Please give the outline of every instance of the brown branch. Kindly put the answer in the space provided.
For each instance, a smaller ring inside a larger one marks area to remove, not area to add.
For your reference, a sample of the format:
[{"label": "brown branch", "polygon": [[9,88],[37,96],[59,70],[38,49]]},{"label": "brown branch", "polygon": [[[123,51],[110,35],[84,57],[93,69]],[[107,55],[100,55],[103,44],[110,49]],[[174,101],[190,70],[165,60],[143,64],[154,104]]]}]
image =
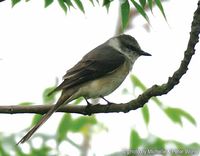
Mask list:
[{"label": "brown branch", "polygon": [[[138,98],[127,103],[117,104],[113,104],[108,107],[109,106],[99,104],[95,105],[92,106],[87,109],[86,110],[86,106],[70,105],[65,106],[59,109],[58,112],[77,113],[87,115],[87,114],[102,113],[120,112],[124,112],[125,113],[139,108],[144,106],[144,104],[148,102],[151,97],[164,95],[174,88],[174,86],[178,84],[182,76],[187,72],[189,63],[190,63],[191,59],[195,52],[195,46],[198,42],[199,38],[198,36],[200,32],[200,2],[199,0],[197,9],[194,13],[193,21],[191,27],[190,37],[189,39],[187,48],[184,54],[184,58],[181,62],[180,66],[177,71],[175,71],[173,75],[168,79],[167,83],[165,83],[161,85],[155,85],[148,89],[142,94],[138,96]],[[50,105],[43,105],[27,106],[23,106],[17,105],[15,106],[0,106],[0,113],[14,114],[19,113],[30,113],[43,114],[47,112],[51,107]]]}]

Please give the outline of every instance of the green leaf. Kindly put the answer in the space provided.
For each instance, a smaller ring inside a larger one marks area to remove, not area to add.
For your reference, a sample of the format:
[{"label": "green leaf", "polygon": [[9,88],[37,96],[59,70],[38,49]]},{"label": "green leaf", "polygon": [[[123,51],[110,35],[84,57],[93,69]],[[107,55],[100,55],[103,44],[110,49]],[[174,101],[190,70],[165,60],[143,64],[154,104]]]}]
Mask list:
[{"label": "green leaf", "polygon": [[165,110],[164,110],[166,114],[167,114],[170,119],[176,123],[180,124],[182,127],[182,117],[186,119],[195,126],[196,126],[196,122],[194,118],[187,112],[183,110],[178,108],[174,108],[168,107],[169,108],[165,108]]},{"label": "green leaf", "polygon": [[18,156],[28,156],[28,155],[24,153],[22,149],[18,146],[13,147],[15,148],[15,155]]},{"label": "green leaf", "polygon": [[133,84],[137,87],[138,87],[143,91],[144,91],[148,88],[134,75],[131,75],[131,80]]},{"label": "green leaf", "polygon": [[174,110],[175,109],[169,108],[167,108],[164,110],[167,116],[175,123],[177,123],[181,125],[182,127],[182,121],[180,117],[181,116],[177,114]]},{"label": "green leaf", "polygon": [[144,8],[146,4],[146,0],[139,0],[140,3],[143,8]]},{"label": "green leaf", "polygon": [[[184,144],[180,142],[173,140],[166,140],[153,135],[150,135],[144,139],[142,139],[142,143],[141,145],[142,149],[162,150],[167,148],[168,150],[167,145],[172,145],[173,148],[173,145],[176,146],[176,149],[189,149],[190,151],[199,149],[200,145],[196,143],[188,144]],[[162,153],[159,154],[158,155],[162,154],[160,155],[167,155],[165,154],[170,155],[175,156],[175,152],[173,155],[173,153],[167,154],[168,153],[163,153],[161,154]],[[181,156],[190,156],[187,154],[181,154]]]},{"label": "green leaf", "polygon": [[8,154],[3,146],[2,147],[3,143],[1,141],[0,144],[0,156],[9,156],[11,154]]},{"label": "green leaf", "polygon": [[73,104],[78,105],[76,104],[80,104],[83,100],[85,98],[81,97],[79,98],[78,98],[75,100],[74,100]]},{"label": "green leaf", "polygon": [[114,0],[104,0],[103,2],[103,6],[110,5],[110,3]]},{"label": "green leaf", "polygon": [[166,16],[161,2],[159,1],[161,0],[154,0],[156,4],[160,10],[165,19],[166,19]]},{"label": "green leaf", "polygon": [[53,3],[54,0],[45,0],[45,8],[49,6],[49,5]]},{"label": "green leaf", "polygon": [[93,0],[89,0],[93,6],[95,6]]},{"label": "green leaf", "polygon": [[12,0],[12,7],[13,7],[22,0]]},{"label": "green leaf", "polygon": [[68,132],[71,127],[72,122],[72,118],[70,114],[65,114],[62,118],[57,129],[57,139],[59,143],[67,138],[66,137],[66,136]]},{"label": "green leaf", "polygon": [[[190,156],[192,155],[196,155],[197,154],[197,156],[199,154],[200,144],[196,143],[187,144],[183,144],[183,143],[178,141],[172,140],[171,143],[175,144],[176,148],[179,149],[189,149],[189,150],[194,152],[195,153],[190,153],[191,155]],[[187,154],[185,154],[185,156],[189,156],[189,153]],[[198,152],[198,154],[196,153]]]},{"label": "green leaf", "polygon": [[153,5],[153,0],[148,0],[148,5],[151,11],[152,11]]},{"label": "green leaf", "polygon": [[[132,82],[134,86],[140,88],[143,92],[147,90],[147,88],[135,75],[131,75],[130,77]],[[159,107],[163,108],[163,103],[156,97],[152,97],[152,99]]]},{"label": "green leaf", "polygon": [[128,0],[125,0],[123,4],[122,2],[120,8],[121,9],[121,13],[122,23],[122,27],[123,31],[124,31],[128,24],[130,11],[130,6]]},{"label": "green leaf", "polygon": [[54,85],[53,87],[49,87],[44,90],[43,93],[43,100],[44,104],[47,104],[55,102],[55,97],[56,93],[50,94],[52,95],[48,95],[49,93],[55,89]]},{"label": "green leaf", "polygon": [[65,3],[64,4],[64,0],[58,0],[60,7],[64,10],[65,14],[67,11],[67,7]]},{"label": "green leaf", "polygon": [[91,117],[83,116],[81,117],[80,117],[76,119],[73,121],[73,125],[71,127],[71,131],[74,132],[80,132],[85,126],[89,125],[93,125],[97,123],[96,119],[94,118],[96,117]]},{"label": "green leaf", "polygon": [[164,107],[162,102],[156,97],[152,97],[152,100],[162,109]]},{"label": "green leaf", "polygon": [[70,7],[73,7],[73,5],[71,1],[72,0],[64,0],[64,1],[67,5],[70,10]]},{"label": "green leaf", "polygon": [[145,106],[141,109],[143,117],[144,120],[146,125],[148,126],[150,120],[150,116],[148,106],[147,105],[143,105]]},{"label": "green leaf", "polygon": [[153,142],[150,146],[151,149],[165,149],[165,145],[166,141],[158,137],[156,137]]},{"label": "green leaf", "polygon": [[137,148],[141,145],[142,141],[142,140],[139,135],[135,130],[132,130],[130,136],[130,149],[139,149]]},{"label": "green leaf", "polygon": [[[131,75],[130,77],[132,82],[134,86],[140,88],[143,92],[147,90],[147,88],[135,75]],[[156,97],[152,97],[152,99],[159,107],[163,108],[163,103]]]},{"label": "green leaf", "polygon": [[41,120],[42,116],[42,115],[37,114],[35,115],[34,116],[32,120],[31,127],[35,125]]},{"label": "green leaf", "polygon": [[51,151],[51,148],[45,145],[42,146],[42,147],[35,149],[37,148],[33,148],[32,147],[31,152],[29,156],[45,156],[49,155],[49,151]]},{"label": "green leaf", "polygon": [[[199,153],[200,151],[199,152],[200,149],[200,144],[196,143],[192,143],[188,145],[189,148],[187,149],[195,149],[197,150],[195,151]],[[198,148],[199,150],[197,151]]]},{"label": "green leaf", "polygon": [[191,115],[187,112],[181,109],[177,108],[173,108],[175,112],[176,111],[179,115],[180,113],[180,116],[185,118],[186,119],[195,126],[196,126],[196,121],[193,117],[192,115]]},{"label": "green leaf", "polygon": [[170,141],[174,144],[175,144],[175,146],[179,149],[184,149],[185,147],[186,146],[182,143],[174,140]]},{"label": "green leaf", "polygon": [[141,7],[136,1],[132,0],[131,1],[139,13],[145,18],[148,23],[149,23],[149,19],[146,13],[145,12],[144,8]]},{"label": "green leaf", "polygon": [[142,144],[141,146],[145,149],[165,149],[165,145],[167,142],[167,141],[162,139],[158,137],[153,135],[149,135],[149,136],[142,140]]},{"label": "green leaf", "polygon": [[107,7],[106,8],[107,12],[108,12],[110,7],[110,3],[107,4],[103,6]]},{"label": "green leaf", "polygon": [[84,13],[85,13],[83,5],[81,1],[79,0],[74,0],[74,1],[80,10]]}]

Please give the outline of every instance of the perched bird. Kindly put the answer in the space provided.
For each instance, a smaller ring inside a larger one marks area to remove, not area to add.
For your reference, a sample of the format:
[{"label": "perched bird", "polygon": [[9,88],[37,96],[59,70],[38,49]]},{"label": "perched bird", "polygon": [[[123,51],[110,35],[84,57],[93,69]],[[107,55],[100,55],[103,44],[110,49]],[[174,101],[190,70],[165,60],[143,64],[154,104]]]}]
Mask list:
[{"label": "perched bird", "polygon": [[52,107],[47,113],[43,115],[42,119],[16,144],[23,143],[28,140],[39,127],[47,121],[49,117],[63,105],[68,103],[73,100],[80,97],[84,97],[86,100],[88,105],[90,104],[87,99],[101,97],[109,103],[104,97],[104,96],[108,95],[118,88],[124,80],[128,74],[137,58],[142,55],[147,56],[151,56],[149,53],[142,51],[138,43],[135,38],[129,35],[121,34],[123,35],[116,36],[111,38],[104,43],[100,45],[85,55],[77,64],[67,71],[63,78],[64,80],[57,88],[50,93],[51,94],[54,92],[62,90],[61,95],[56,104],[52,106]]}]

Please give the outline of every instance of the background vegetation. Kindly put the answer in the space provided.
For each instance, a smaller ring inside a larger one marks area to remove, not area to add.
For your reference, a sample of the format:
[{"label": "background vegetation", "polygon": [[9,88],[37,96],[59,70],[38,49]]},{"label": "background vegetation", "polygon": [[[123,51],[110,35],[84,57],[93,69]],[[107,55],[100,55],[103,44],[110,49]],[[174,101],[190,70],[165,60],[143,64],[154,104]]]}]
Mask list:
[{"label": "background vegetation", "polygon": [[[40,120],[41,115],[34,115],[32,122],[29,127],[20,133],[17,133],[6,137],[4,134],[0,134],[0,155],[4,156],[15,155],[19,156],[42,155],[62,155],[62,152],[59,147],[66,142],[75,148],[80,152],[80,155],[84,156],[88,155],[88,151],[90,150],[90,143],[93,137],[101,131],[107,131],[107,126],[96,119],[95,115],[89,116],[77,116],[73,114],[65,113],[61,119],[54,135],[47,135],[42,133],[38,133],[27,143],[27,147],[15,146],[16,140],[24,134],[24,132]],[[199,143],[185,144],[178,141],[165,139],[151,134],[148,128],[150,121],[151,113],[147,104],[141,110],[144,123],[146,125],[146,129],[149,133],[148,137],[144,138],[140,137],[140,132],[130,128],[130,137],[128,141],[130,146],[122,151],[114,151],[108,155],[136,155],[136,153],[130,153],[131,150],[140,149],[146,149],[159,150],[165,152],[164,149],[170,149],[189,150],[192,152],[197,152],[200,148]],[[119,19],[120,23],[116,29],[116,35],[131,28],[130,22],[139,14],[150,24],[148,16],[146,12],[154,7],[158,7],[167,23],[167,18],[164,11],[163,6],[160,0],[141,0],[137,1],[133,0],[121,0],[119,3]],[[183,120],[187,120],[189,122],[195,127],[197,123],[194,117],[185,110],[178,108],[168,106],[161,101],[160,99],[155,97],[156,98],[152,98],[153,103],[160,109],[173,124],[177,124],[181,126],[185,126]],[[130,80],[132,84],[132,90],[124,88],[122,92],[123,96],[130,95],[134,98],[139,95],[134,94],[135,90],[145,91],[147,88],[136,75],[130,75]],[[58,0],[59,5],[63,9],[65,13],[72,8],[76,8],[85,13],[84,1],[78,0]],[[46,96],[48,92],[53,88],[49,87],[44,90],[42,97],[43,104],[54,104],[56,101],[56,95]],[[112,4],[113,0],[96,1],[90,0],[91,4],[91,7],[96,6],[105,6],[108,12]],[[74,140],[69,134],[72,134],[83,137],[82,142]],[[44,0],[45,8],[53,4],[54,0]],[[34,105],[34,101],[20,103],[19,105]],[[82,102],[82,97],[73,102],[74,106]],[[20,0],[12,0],[12,6],[14,6],[20,2]],[[173,153],[163,153],[160,155],[177,155]],[[184,152],[180,155],[191,155],[197,153],[187,154]],[[34,141],[35,139],[38,145],[36,147]]]}]

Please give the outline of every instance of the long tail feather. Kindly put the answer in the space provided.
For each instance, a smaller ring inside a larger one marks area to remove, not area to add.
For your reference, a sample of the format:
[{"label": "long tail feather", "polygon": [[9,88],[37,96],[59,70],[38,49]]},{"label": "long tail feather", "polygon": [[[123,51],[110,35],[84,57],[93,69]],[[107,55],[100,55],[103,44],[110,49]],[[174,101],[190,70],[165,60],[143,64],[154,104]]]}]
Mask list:
[{"label": "long tail feather", "polygon": [[66,97],[67,96],[62,94],[57,103],[53,106],[52,107],[47,113],[43,115],[42,119],[32,128],[31,129],[17,144],[18,146],[18,144],[26,142],[36,131],[36,130],[46,122],[55,111],[57,111],[60,106],[64,103],[65,103],[65,101],[73,94],[71,94]]}]

